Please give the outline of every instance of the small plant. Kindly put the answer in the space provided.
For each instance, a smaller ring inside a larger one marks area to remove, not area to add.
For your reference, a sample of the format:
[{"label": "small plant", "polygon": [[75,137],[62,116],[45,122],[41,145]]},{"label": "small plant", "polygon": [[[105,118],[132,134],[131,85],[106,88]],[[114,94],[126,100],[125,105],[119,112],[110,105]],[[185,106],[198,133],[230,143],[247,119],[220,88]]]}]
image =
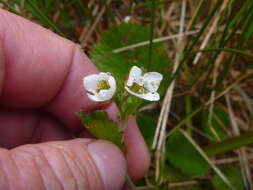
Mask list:
[{"label": "small plant", "polygon": [[[125,151],[123,144],[123,140],[122,136],[126,128],[125,124],[129,116],[135,113],[142,100],[157,101],[160,99],[160,95],[157,92],[163,77],[161,73],[155,72],[149,72],[142,75],[142,71],[138,66],[133,66],[130,71],[128,79],[124,85],[118,85],[118,88],[116,88],[116,81],[114,77],[109,73],[104,73],[94,74],[86,76],[83,80],[83,84],[88,96],[92,101],[99,102],[104,102],[112,100],[116,103],[119,109],[119,118],[120,124],[118,129],[116,123],[108,118],[105,112],[101,110],[97,111],[93,114],[86,114],[82,112],[80,114],[80,118],[82,122],[85,127],[91,134],[97,138],[101,139],[108,140],[119,146],[121,150]],[[110,131],[108,134],[108,129],[112,129]]]},{"label": "small plant", "polygon": [[[142,71],[138,66],[133,66],[130,71],[127,81],[123,88],[121,88],[122,84],[117,90],[116,85],[116,81],[114,77],[109,73],[104,73],[94,74],[86,76],[83,80],[83,84],[88,96],[92,101],[99,102],[105,102],[111,100],[115,101],[119,109],[119,119],[120,123],[118,128],[117,123],[109,119],[105,111],[99,110],[92,114],[86,114],[82,112],[80,114],[80,118],[85,128],[96,138],[106,140],[111,142],[118,146],[122,151],[126,153],[126,149],[124,145],[123,136],[126,129],[126,122],[129,116],[135,113],[137,108],[139,104],[136,104],[136,101],[127,101],[130,99],[136,97],[145,100],[153,101],[157,101],[160,99],[160,95],[156,92],[158,89],[163,77],[161,73],[155,72],[149,72],[142,75]],[[135,188],[129,177],[128,178],[128,184]]]}]

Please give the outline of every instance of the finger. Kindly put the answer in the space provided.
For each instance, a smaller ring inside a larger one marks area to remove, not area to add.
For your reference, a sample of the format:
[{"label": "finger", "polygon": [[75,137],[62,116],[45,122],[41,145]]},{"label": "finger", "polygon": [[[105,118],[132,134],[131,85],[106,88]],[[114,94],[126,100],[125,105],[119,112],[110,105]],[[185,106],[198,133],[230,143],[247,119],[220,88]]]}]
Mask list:
[{"label": "finger", "polygon": [[[150,164],[150,158],[148,150],[144,139],[137,125],[135,118],[132,116],[130,116],[126,127],[127,127],[124,136],[124,143],[127,149],[127,159],[128,171],[131,178],[135,180],[139,179],[144,176],[148,169]],[[119,118],[117,116],[118,110],[115,104],[110,104],[106,109],[107,112],[110,118],[116,122],[119,122]]]},{"label": "finger", "polygon": [[1,98],[0,103],[8,107],[29,108],[45,107],[59,118],[63,122],[74,129],[74,127],[81,129],[80,123],[76,115],[81,109],[88,111],[97,108],[99,105],[89,100],[84,90],[82,83],[82,78],[89,74],[97,72],[96,68],[74,43],[60,37],[45,29],[22,18],[0,9],[0,86]]},{"label": "finger", "polygon": [[[82,82],[82,78],[89,74],[97,72],[96,68],[82,52],[72,43],[55,35],[52,33],[30,22],[2,10],[0,10],[0,48],[2,47],[3,56],[0,60],[0,68],[4,69],[4,79],[0,83],[0,89],[2,90],[0,104],[13,107],[25,108],[43,107],[50,112],[57,116],[59,120],[65,124],[74,131],[78,131],[82,129],[77,113],[81,110],[90,111],[102,105],[89,101],[83,89]],[[143,153],[146,148],[141,139],[137,139],[136,143],[141,143]],[[113,113],[116,117],[117,112]],[[135,136],[139,138],[140,134]],[[132,148],[130,146],[126,148]]]},{"label": "finger", "polygon": [[28,190],[36,189],[37,190],[45,190],[49,189],[58,190],[66,189],[71,190],[81,189],[90,190],[120,190],[123,186],[126,176],[126,165],[124,157],[117,147],[109,142],[101,141],[93,141],[86,139],[77,139],[75,140],[46,143],[35,145],[25,145],[9,151],[2,149],[0,151],[0,169],[1,167],[0,180],[1,188],[7,190],[11,189]]},{"label": "finger", "polygon": [[0,147],[8,148],[12,148],[21,145],[25,144],[43,142],[48,141],[59,140],[70,139],[71,135],[67,129],[62,127],[61,123],[57,121],[48,114],[41,111],[35,110],[20,110],[4,109],[0,109],[0,125],[1,123],[0,132],[1,136],[0,141]]},{"label": "finger", "polygon": [[131,188],[129,184],[125,184],[122,189],[123,190],[133,190],[135,189]]},{"label": "finger", "polygon": [[148,150],[145,141],[138,128],[134,117],[130,117],[127,124],[127,128],[125,133],[124,140],[125,145],[127,148],[127,160],[128,170],[131,178],[135,180],[142,178],[146,173],[149,168],[150,164],[150,158]]}]

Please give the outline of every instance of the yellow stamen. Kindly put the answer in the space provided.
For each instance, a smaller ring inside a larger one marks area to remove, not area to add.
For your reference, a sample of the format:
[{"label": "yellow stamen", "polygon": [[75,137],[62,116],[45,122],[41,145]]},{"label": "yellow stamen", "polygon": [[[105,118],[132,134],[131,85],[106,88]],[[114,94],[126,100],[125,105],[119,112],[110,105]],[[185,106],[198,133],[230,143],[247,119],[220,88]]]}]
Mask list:
[{"label": "yellow stamen", "polygon": [[130,90],[136,93],[141,94],[147,94],[149,91],[142,86],[141,86],[138,84],[134,82],[132,86],[131,85]]},{"label": "yellow stamen", "polygon": [[98,84],[96,90],[97,93],[101,92],[99,91],[102,90],[106,90],[110,89],[110,86],[107,80],[101,80]]}]

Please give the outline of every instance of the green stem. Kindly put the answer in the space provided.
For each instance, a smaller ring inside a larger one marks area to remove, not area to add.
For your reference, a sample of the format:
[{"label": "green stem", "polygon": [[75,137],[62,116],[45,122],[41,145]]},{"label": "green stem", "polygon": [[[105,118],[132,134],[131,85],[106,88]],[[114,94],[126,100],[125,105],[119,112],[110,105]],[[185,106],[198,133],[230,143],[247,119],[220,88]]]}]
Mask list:
[{"label": "green stem", "polygon": [[149,52],[148,66],[147,68],[149,72],[150,70],[150,69],[152,61],[152,52],[153,44],[154,30],[155,14],[156,0],[152,0],[152,9],[151,16],[150,31],[150,35]]},{"label": "green stem", "polygon": [[20,13],[12,6],[8,3],[3,0],[0,0],[0,4],[1,3],[12,12],[18,15],[20,15]]},{"label": "green stem", "polygon": [[130,175],[127,175],[127,179],[126,183],[127,183],[129,189],[132,190],[137,190],[137,188],[132,180],[129,176]]},{"label": "green stem", "polygon": [[[189,95],[186,95],[185,99],[186,105],[186,111],[187,115],[191,113],[192,111],[192,100],[191,95],[187,94]],[[186,124],[187,124],[189,134],[191,135],[192,131],[192,119],[190,116],[187,120]]]},{"label": "green stem", "polygon": [[208,49],[199,50],[196,52],[206,52],[221,51],[226,52],[233,53],[245,56],[252,57],[253,57],[253,54],[249,52],[238,49],[226,48],[212,48]]},{"label": "green stem", "polygon": [[[42,12],[33,1],[29,0],[27,0],[27,2],[31,7],[33,10],[37,12],[37,17],[38,15],[40,19],[46,24],[54,30],[60,35],[64,37],[65,36],[57,26]],[[35,14],[34,16],[36,16]]]},{"label": "green stem", "polygon": [[209,156],[211,156],[222,153],[233,150],[234,149],[238,148],[252,144],[253,144],[253,132],[249,133],[239,136],[223,141],[222,142],[207,146],[204,150]]},{"label": "green stem", "polygon": [[123,102],[128,101],[126,100],[130,97],[128,93],[124,91],[120,96],[114,98],[114,102],[115,102],[119,110],[120,121],[119,128],[120,131],[123,132],[125,131],[126,125],[128,118],[128,114],[127,116],[124,112],[126,111],[122,108]]}]

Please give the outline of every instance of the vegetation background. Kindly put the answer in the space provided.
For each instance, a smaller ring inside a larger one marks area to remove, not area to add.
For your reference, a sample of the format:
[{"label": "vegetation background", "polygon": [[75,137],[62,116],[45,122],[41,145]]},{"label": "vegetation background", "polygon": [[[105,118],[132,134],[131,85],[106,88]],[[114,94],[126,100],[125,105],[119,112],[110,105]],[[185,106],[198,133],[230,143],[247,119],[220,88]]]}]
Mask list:
[{"label": "vegetation background", "polygon": [[102,71],[110,71],[118,78],[125,78],[132,65],[138,65],[150,71],[162,72],[165,78],[161,85],[160,92],[163,98],[159,103],[145,103],[140,106],[137,113],[138,123],[148,145],[152,156],[151,168],[144,179],[136,182],[137,189],[141,190],[150,189],[163,190],[167,189],[184,190],[225,190],[229,189],[240,190],[253,190],[253,147],[249,145],[253,143],[253,54],[253,0],[247,0],[148,0],[0,0],[0,7],[47,27],[60,35],[80,44],[85,52]]}]

